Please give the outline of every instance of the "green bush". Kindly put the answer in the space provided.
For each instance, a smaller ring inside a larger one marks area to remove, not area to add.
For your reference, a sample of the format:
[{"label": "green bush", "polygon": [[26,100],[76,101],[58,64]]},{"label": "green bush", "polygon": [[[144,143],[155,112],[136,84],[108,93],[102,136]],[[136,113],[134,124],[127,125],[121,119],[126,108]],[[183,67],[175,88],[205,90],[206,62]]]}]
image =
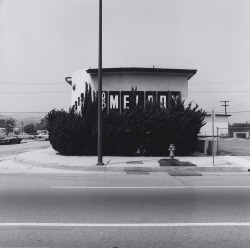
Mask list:
[{"label": "green bush", "polygon": [[136,151],[137,151],[141,144],[143,133],[143,128],[141,124],[141,120],[137,117],[141,113],[141,109],[139,107],[135,107],[130,111],[126,111],[122,113],[112,113],[104,115],[103,126],[103,151],[105,155],[119,155],[128,156],[135,155]]},{"label": "green bush", "polygon": [[[103,155],[117,155],[128,156],[135,155],[139,148],[145,155],[152,156],[165,156],[169,154],[168,148],[171,143],[175,145],[176,149],[176,155],[187,155],[191,154],[195,151],[197,140],[197,136],[201,128],[204,124],[204,120],[206,113],[196,105],[193,108],[191,103],[185,107],[184,102],[180,100],[174,101],[172,100],[166,110],[156,104],[147,104],[146,108],[139,106],[135,106],[135,101],[131,101],[130,109],[122,113],[113,113],[103,114]],[[80,115],[72,108],[69,112],[54,110],[50,111],[46,117],[50,140],[52,147],[60,153],[66,155],[97,155],[97,97],[91,93],[91,89],[86,86],[84,102]]]},{"label": "green bush", "polygon": [[172,101],[172,104],[166,109],[161,108],[154,105],[149,106],[145,111],[144,117],[146,125],[145,126],[147,130],[146,140],[144,143],[147,156],[148,155],[159,156],[163,156],[168,154],[168,149],[170,144],[174,144],[176,149],[175,152],[176,155],[188,155],[194,152],[197,144],[198,136],[200,129],[204,124],[204,120],[206,113],[202,109],[198,109],[198,106],[192,107],[191,102],[186,108],[184,105],[184,101],[179,101],[176,102]]},{"label": "green bush", "polygon": [[82,109],[82,114],[77,113],[74,107],[69,110],[69,112],[62,110],[61,111],[55,110],[50,111],[46,116],[47,124],[47,129],[49,132],[50,144],[51,142],[53,148],[61,154],[66,155],[95,155],[96,153],[97,139],[96,141],[97,133],[96,127],[97,119],[97,105],[96,107],[97,101],[95,95],[92,97],[91,88],[86,87],[84,103],[85,108]]}]

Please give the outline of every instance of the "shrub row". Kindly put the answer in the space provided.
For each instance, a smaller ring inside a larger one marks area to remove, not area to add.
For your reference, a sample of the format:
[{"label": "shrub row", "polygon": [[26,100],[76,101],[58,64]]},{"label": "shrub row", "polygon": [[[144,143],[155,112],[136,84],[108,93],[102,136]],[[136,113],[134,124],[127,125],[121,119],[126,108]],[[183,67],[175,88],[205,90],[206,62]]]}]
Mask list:
[{"label": "shrub row", "polygon": [[[191,154],[195,151],[197,140],[197,136],[201,128],[204,124],[204,120],[206,113],[196,105],[194,107],[191,103],[185,106],[183,101],[179,100],[175,102],[173,101],[166,109],[154,104],[148,104],[146,108],[139,106],[132,106],[131,109],[121,113],[111,112],[113,113],[103,114],[103,155],[117,155],[128,156],[135,155],[139,151],[148,156],[164,156],[168,155],[168,148],[171,143],[175,145],[176,149],[176,155],[187,155]],[[83,107],[80,114],[76,112],[74,108],[70,109],[69,112],[62,110],[52,110],[46,115],[47,123],[47,128],[49,132],[52,147],[61,154],[68,155],[97,155],[97,98],[91,94],[91,89],[86,89]]]}]

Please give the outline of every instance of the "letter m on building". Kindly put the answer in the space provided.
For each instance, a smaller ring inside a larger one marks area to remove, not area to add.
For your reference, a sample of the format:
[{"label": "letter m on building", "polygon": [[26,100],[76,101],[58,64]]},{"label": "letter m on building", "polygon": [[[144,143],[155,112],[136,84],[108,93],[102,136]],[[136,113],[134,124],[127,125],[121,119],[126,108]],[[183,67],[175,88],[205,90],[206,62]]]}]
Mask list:
[{"label": "letter m on building", "polygon": [[111,95],[110,93],[110,104],[109,102],[110,110],[114,109],[112,110],[118,110],[119,108],[119,95],[117,94],[113,94]]}]

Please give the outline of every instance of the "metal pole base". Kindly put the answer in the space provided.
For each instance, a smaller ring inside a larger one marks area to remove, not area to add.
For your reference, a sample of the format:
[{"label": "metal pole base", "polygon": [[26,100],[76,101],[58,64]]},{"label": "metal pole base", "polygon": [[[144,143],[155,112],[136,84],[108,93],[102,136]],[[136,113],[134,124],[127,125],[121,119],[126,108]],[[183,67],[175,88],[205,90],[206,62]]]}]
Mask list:
[{"label": "metal pole base", "polygon": [[99,162],[95,165],[100,166],[104,165],[104,163],[103,162]]}]

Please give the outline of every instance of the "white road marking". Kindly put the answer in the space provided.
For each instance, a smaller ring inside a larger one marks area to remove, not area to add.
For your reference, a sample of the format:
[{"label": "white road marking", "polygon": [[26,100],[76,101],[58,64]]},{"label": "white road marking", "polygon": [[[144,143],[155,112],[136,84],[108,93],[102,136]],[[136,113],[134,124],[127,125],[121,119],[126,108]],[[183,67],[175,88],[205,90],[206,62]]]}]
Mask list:
[{"label": "white road marking", "polygon": [[82,186],[51,186],[52,189],[180,189],[201,188],[201,189],[204,188],[250,188],[250,186],[218,186],[214,185],[212,186],[176,186],[150,187],[129,187],[126,186],[122,187],[115,187],[111,186],[109,187],[103,186],[105,187],[99,186],[94,187]]},{"label": "white road marking", "polygon": [[0,228],[3,227],[217,227],[229,227],[246,226],[250,226],[250,222],[232,222],[210,223],[201,223],[197,222],[199,223],[0,223]]}]

